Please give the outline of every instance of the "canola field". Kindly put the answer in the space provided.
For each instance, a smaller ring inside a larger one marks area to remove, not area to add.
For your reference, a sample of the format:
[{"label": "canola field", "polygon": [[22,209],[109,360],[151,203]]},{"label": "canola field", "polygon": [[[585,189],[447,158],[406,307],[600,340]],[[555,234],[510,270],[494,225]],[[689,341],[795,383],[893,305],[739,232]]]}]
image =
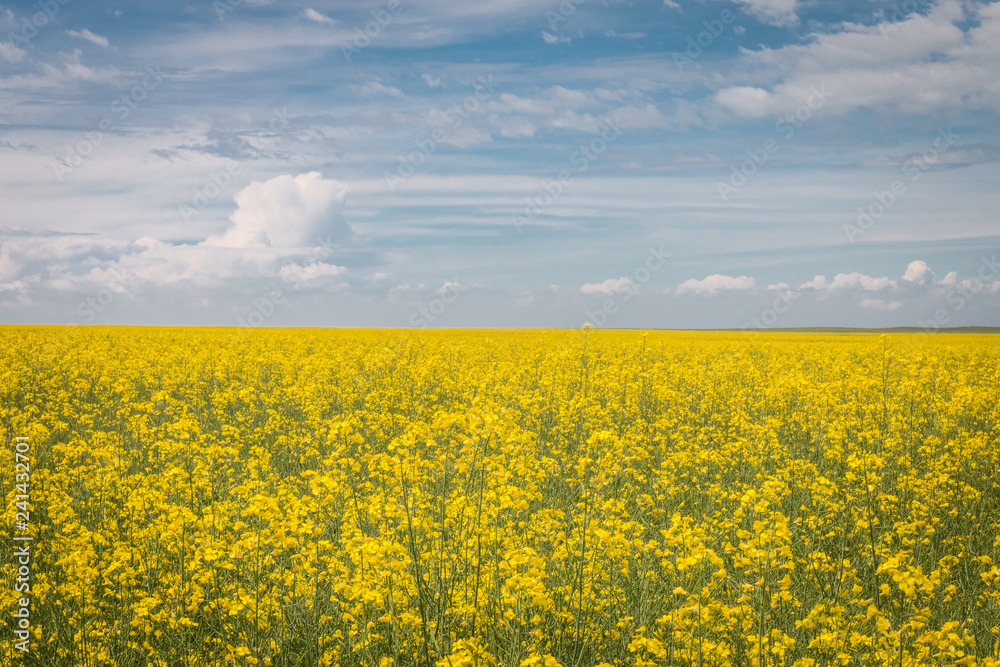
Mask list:
[{"label": "canola field", "polygon": [[[445,331],[0,327],[0,426],[4,433],[0,472],[6,519],[0,527],[0,665],[161,667],[389,665],[542,667],[653,666],[999,665],[1000,655],[1000,347],[992,336],[602,331]],[[29,642],[17,647],[22,599],[30,596]],[[17,476],[17,442],[27,443],[31,483]],[[14,555],[28,543],[31,557]]]}]

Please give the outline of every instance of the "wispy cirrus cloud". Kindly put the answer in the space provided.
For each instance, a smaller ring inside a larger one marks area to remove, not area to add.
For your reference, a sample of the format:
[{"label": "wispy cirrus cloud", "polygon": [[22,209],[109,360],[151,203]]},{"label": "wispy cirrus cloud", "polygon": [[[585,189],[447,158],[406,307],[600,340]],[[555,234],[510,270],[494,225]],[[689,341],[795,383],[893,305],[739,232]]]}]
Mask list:
[{"label": "wispy cirrus cloud", "polygon": [[302,11],[301,16],[304,18],[317,23],[330,25],[334,25],[336,22],[331,18],[311,8],[307,8]]},{"label": "wispy cirrus cloud", "polygon": [[106,48],[110,46],[109,40],[105,37],[96,34],[87,29],[83,29],[79,31],[69,30],[65,31],[67,35],[83,39],[92,43]]}]

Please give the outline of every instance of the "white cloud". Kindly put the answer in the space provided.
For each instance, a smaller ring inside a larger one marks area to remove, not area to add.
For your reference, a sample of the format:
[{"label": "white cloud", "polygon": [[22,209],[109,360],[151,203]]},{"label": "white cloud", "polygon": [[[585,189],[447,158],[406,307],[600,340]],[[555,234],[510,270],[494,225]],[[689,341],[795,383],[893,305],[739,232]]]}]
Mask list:
[{"label": "white cloud", "polygon": [[886,277],[875,278],[858,272],[853,272],[849,274],[841,273],[836,275],[829,289],[850,289],[860,287],[865,290],[870,291],[876,291],[888,288],[893,288],[897,287],[897,282]]},{"label": "white cloud", "polygon": [[190,283],[198,286],[219,285],[224,281],[271,274],[274,270],[274,263],[277,258],[275,250],[262,247],[236,247],[214,246],[208,244],[188,245],[175,245],[163,242],[151,237],[144,237],[137,240],[133,246],[122,253],[114,264],[116,268],[140,281],[160,285]]},{"label": "white cloud", "polygon": [[331,25],[335,24],[335,21],[331,18],[322,14],[311,8],[307,8],[300,13],[302,17],[314,22]]},{"label": "white cloud", "polygon": [[921,260],[914,260],[908,264],[907,268],[902,278],[903,280],[920,284],[929,283],[934,273],[925,262]]},{"label": "white cloud", "polygon": [[0,57],[1,57],[10,62],[16,62],[22,59],[26,53],[25,51],[12,44],[4,42],[0,42]]},{"label": "white cloud", "polygon": [[971,278],[959,280],[955,279],[950,285],[944,285],[952,288],[949,293],[954,293],[956,290],[965,296],[985,292],[993,292],[1000,291],[1000,281],[991,282],[986,282],[975,276]]},{"label": "white cloud", "polygon": [[60,88],[74,82],[111,82],[118,78],[120,74],[119,70],[113,66],[102,68],[90,67],[82,61],[82,51],[78,48],[69,53],[59,51],[56,58],[59,64],[44,61],[36,73],[15,76],[7,78],[0,77],[0,89],[12,89],[20,91],[50,88]]},{"label": "white cloud", "polygon": [[667,7],[673,9],[677,11],[681,11],[681,7],[678,3],[673,0],[663,0],[663,4]]},{"label": "white cloud", "polygon": [[451,292],[460,293],[465,291],[469,288],[457,282],[451,281],[445,281],[441,287],[435,290],[434,293],[439,295]]},{"label": "white cloud", "polygon": [[615,292],[632,292],[636,290],[630,278],[626,277],[608,279],[600,283],[590,284],[585,284],[580,288],[580,292],[586,294],[592,294],[596,293],[611,294]]},{"label": "white cloud", "polygon": [[27,285],[24,281],[19,280],[5,283],[0,283],[0,292],[12,291],[24,294],[27,290]]},{"label": "white cloud", "polygon": [[292,282],[297,287],[312,287],[323,283],[325,277],[342,275],[346,271],[345,267],[319,262],[312,262],[304,267],[294,262],[281,267],[278,273],[279,277],[288,282]]},{"label": "white cloud", "polygon": [[716,101],[721,105],[729,109],[738,115],[749,118],[759,118],[772,112],[774,107],[774,98],[767,90],[750,86],[739,86],[720,90],[715,96]]},{"label": "white cloud", "polygon": [[957,276],[958,275],[956,271],[951,271],[937,284],[945,286],[954,286],[958,283]]},{"label": "white cloud", "polygon": [[339,239],[350,236],[351,230],[341,216],[348,188],[346,184],[336,180],[322,178],[320,172],[311,172],[293,177],[289,175],[279,176],[263,182],[254,181],[235,195],[237,209],[230,218],[232,224],[223,234],[211,237],[202,244],[206,246],[251,247],[303,247],[315,245],[318,239],[332,238]]},{"label": "white cloud", "polygon": [[719,274],[712,274],[702,280],[690,279],[683,282],[677,287],[677,294],[688,292],[714,294],[721,290],[738,290],[753,289],[755,285],[754,278],[746,276],[732,277]]},{"label": "white cloud", "polygon": [[530,138],[534,136],[536,131],[536,126],[532,123],[526,120],[510,117],[500,116],[492,113],[489,117],[490,122],[500,128],[500,132],[501,136],[511,138]]},{"label": "white cloud", "polygon": [[859,288],[868,291],[876,291],[889,288],[896,288],[899,283],[887,277],[876,278],[857,272],[850,273],[840,273],[835,276],[832,282],[827,282],[826,276],[820,275],[815,276],[813,280],[800,285],[800,289],[831,290],[843,290]]},{"label": "white cloud", "polygon": [[891,311],[899,309],[902,305],[902,303],[898,301],[887,302],[879,299],[865,299],[860,302],[860,306],[864,309],[870,310]]},{"label": "white cloud", "polygon": [[[745,50],[735,69],[740,83],[716,92],[716,103],[744,117],[760,117],[770,113],[791,113],[808,100],[812,86],[822,86],[831,93],[823,111],[844,114],[860,108],[884,109],[912,115],[948,111],[989,109],[1000,110],[1000,78],[993,75],[1000,67],[1000,51],[995,45],[1000,42],[1000,2],[967,5],[968,15],[957,0],[939,0],[925,15],[915,12],[900,21],[884,21],[875,25],[843,23],[826,32],[810,33],[805,43],[795,43],[775,49],[763,47],[755,51]],[[759,76],[765,77],[757,87],[747,82]],[[955,24],[972,24],[965,32]]]},{"label": "white cloud", "polygon": [[796,0],[740,0],[748,13],[769,24],[779,26],[795,26],[799,21],[796,12]]},{"label": "white cloud", "polygon": [[765,289],[770,290],[785,290],[789,289],[789,284],[782,282],[770,285]]},{"label": "white cloud", "polygon": [[421,77],[429,87],[443,87],[444,85],[441,78],[431,75],[427,73],[423,73]]},{"label": "white cloud", "polygon": [[379,95],[387,95],[401,98],[405,97],[401,90],[392,86],[387,86],[376,81],[371,81],[361,86],[353,88],[361,97],[373,97]]},{"label": "white cloud", "polygon": [[508,113],[547,114],[555,111],[554,105],[549,102],[538,99],[525,99],[510,93],[501,93],[499,103],[489,103],[488,109]]},{"label": "white cloud", "polygon": [[[553,85],[530,96],[503,93],[483,104],[483,109],[490,114],[490,121],[502,128],[519,127],[523,129],[528,127],[528,122],[516,116],[521,115],[533,116],[529,125],[569,129],[590,133],[600,132],[610,123],[619,123],[632,129],[676,129],[680,123],[675,119],[663,115],[655,105],[646,102],[639,106],[629,104],[616,109],[609,106],[610,102],[620,102],[629,95],[623,90],[600,88],[586,90],[572,89],[559,85]],[[512,132],[508,129],[504,136],[534,136],[519,132]],[[516,118],[516,122],[507,123],[503,119],[509,116]],[[688,107],[679,102],[678,106],[687,113]],[[698,119],[684,117],[686,122]],[[590,113],[583,109],[594,109]],[[607,113],[601,114],[598,109]]]},{"label": "white cloud", "polygon": [[98,45],[106,48],[109,47],[109,40],[105,37],[96,34],[86,29],[79,30],[81,31],[66,30],[66,34],[75,37],[84,39]]},{"label": "white cloud", "polygon": [[548,124],[553,127],[571,129],[576,130],[581,132],[594,133],[598,132],[602,127],[600,119],[596,116],[588,113],[580,114],[574,111],[565,111],[550,119]]},{"label": "white cloud", "polygon": [[561,43],[570,44],[572,40],[569,36],[556,35],[543,31],[542,36],[543,40],[548,44],[552,45]]},{"label": "white cloud", "polygon": [[551,86],[547,91],[551,100],[559,106],[569,108],[578,108],[593,103],[588,92],[566,88],[560,85]]},{"label": "white cloud", "polygon": [[[198,289],[221,285],[225,281],[273,275],[281,254],[306,254],[301,251],[261,248],[232,248],[185,244],[171,244],[146,236],[133,242],[90,235],[65,234],[23,236],[9,241],[11,258],[17,261],[20,282],[30,282],[35,289],[60,291],[66,293],[90,293],[107,287],[116,293],[140,294],[146,284],[161,286],[187,284]],[[57,318],[66,321],[70,314]]]}]

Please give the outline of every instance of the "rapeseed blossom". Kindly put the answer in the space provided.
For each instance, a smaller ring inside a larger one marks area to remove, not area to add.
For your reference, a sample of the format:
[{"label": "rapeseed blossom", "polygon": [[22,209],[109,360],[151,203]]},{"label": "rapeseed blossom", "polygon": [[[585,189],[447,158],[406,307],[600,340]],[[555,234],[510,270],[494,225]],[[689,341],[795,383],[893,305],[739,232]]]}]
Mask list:
[{"label": "rapeseed blossom", "polygon": [[[33,539],[31,660],[43,665],[308,665],[592,667],[663,665],[1000,665],[1000,350],[989,335],[941,335],[913,346],[907,335],[584,331],[235,330],[231,329],[4,327],[0,349],[5,433],[32,441],[31,535]],[[7,514],[15,517],[14,455],[8,446],[0,456]],[[11,584],[0,589],[0,627],[11,638],[19,595]],[[18,565],[7,548],[0,559],[4,581],[13,582]],[[0,665],[23,659],[7,640],[2,642]],[[0,527],[0,542],[11,544],[15,530],[10,520]]]}]

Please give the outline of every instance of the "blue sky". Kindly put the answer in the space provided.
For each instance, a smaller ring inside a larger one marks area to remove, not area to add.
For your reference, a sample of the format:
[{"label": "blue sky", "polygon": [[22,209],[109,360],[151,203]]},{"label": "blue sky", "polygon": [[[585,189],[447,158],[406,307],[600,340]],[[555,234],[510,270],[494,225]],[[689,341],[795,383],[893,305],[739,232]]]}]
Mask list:
[{"label": "blue sky", "polygon": [[1000,153],[1000,2],[834,2],[783,0],[627,2],[494,0],[478,3],[223,0],[156,4],[45,0],[0,4],[0,322],[355,326],[569,326],[699,328],[725,327],[1000,325],[1000,190],[996,183]]}]

